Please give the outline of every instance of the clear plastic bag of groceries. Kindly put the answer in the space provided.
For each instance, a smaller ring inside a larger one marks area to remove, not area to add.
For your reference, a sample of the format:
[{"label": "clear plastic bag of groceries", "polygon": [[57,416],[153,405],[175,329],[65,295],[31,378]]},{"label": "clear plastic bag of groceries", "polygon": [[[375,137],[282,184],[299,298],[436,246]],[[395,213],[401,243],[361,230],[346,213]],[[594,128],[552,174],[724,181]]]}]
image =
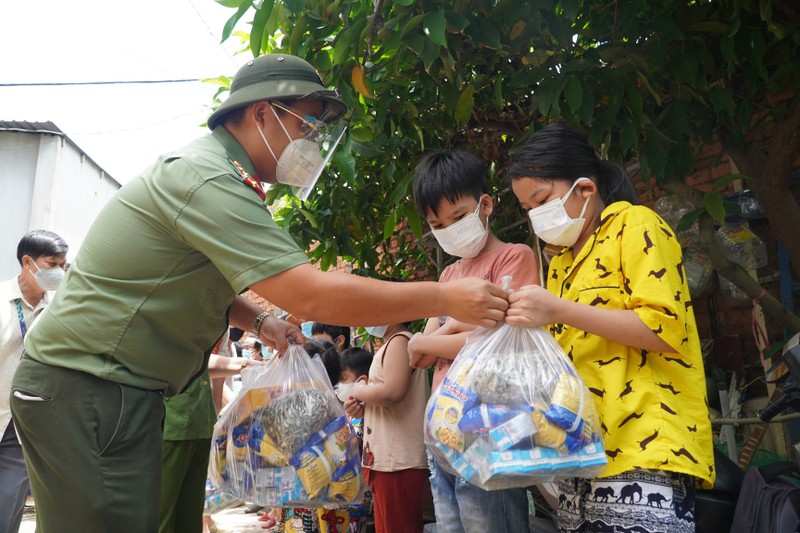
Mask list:
[{"label": "clear plastic bag of groceries", "polygon": [[318,357],[312,359],[300,345],[290,345],[285,355],[263,366],[244,370],[243,387],[215,424],[209,468],[209,479],[214,486],[240,500],[275,507],[297,506],[307,508],[356,503],[362,498],[364,487],[358,444],[352,427],[329,382],[324,367]]},{"label": "clear plastic bag of groceries", "polygon": [[607,463],[597,412],[591,395],[574,367],[555,340],[546,330],[504,324],[490,330],[478,329],[472,333],[439,387],[433,393],[426,407],[425,438],[427,447],[443,468],[481,488],[489,490],[522,487],[559,478],[578,477],[592,478],[600,474]]}]

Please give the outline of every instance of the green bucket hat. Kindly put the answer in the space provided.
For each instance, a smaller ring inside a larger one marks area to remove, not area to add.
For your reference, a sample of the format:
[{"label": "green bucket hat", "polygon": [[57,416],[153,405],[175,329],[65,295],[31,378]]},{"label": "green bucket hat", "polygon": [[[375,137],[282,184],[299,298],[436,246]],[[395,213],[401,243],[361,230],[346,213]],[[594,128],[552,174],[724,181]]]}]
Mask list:
[{"label": "green bucket hat", "polygon": [[326,105],[326,110],[334,117],[340,117],[348,110],[336,91],[326,88],[316,71],[309,63],[298,57],[286,54],[267,54],[249,61],[237,71],[232,82],[229,96],[208,119],[208,127],[213,130],[225,114],[231,111],[260,101],[280,99],[323,99]]}]

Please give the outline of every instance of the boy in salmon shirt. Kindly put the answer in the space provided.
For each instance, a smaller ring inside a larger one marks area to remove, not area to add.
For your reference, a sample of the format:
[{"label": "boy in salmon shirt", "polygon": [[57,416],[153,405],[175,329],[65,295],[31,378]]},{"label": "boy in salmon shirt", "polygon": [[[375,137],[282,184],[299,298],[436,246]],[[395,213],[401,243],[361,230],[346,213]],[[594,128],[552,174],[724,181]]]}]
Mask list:
[{"label": "boy in salmon shirt", "polygon": [[[435,238],[446,253],[461,258],[443,270],[439,283],[474,276],[499,284],[502,276],[511,275],[513,289],[537,283],[538,261],[532,250],[524,244],[504,243],[493,234],[488,220],[493,210],[493,202],[487,191],[484,179],[484,164],[477,156],[461,151],[427,153],[416,167],[413,187],[415,204],[419,212],[427,221]],[[525,489],[485,491],[442,469],[435,459],[429,455],[430,476],[438,533],[483,533],[490,531],[501,533],[515,533],[528,530],[528,503]],[[411,367],[426,368],[435,365],[432,390],[439,386],[456,356],[463,346],[472,327],[444,316],[429,318],[423,333],[415,334],[409,344]]]}]

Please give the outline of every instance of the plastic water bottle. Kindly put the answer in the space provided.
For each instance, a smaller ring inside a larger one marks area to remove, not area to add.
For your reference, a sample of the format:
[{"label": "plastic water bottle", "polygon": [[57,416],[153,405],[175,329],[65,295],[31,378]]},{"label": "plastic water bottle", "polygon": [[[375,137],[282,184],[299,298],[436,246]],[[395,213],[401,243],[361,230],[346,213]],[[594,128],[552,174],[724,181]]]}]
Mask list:
[{"label": "plastic water bottle", "polygon": [[735,262],[748,269],[755,269],[765,267],[768,259],[766,247],[763,241],[751,231],[745,222],[735,222],[731,223],[727,222],[716,231],[716,238],[728,260]]},{"label": "plastic water bottle", "polygon": [[689,246],[684,253],[684,268],[690,293],[694,298],[703,294],[711,288],[714,269],[711,261],[701,248],[697,246]]}]

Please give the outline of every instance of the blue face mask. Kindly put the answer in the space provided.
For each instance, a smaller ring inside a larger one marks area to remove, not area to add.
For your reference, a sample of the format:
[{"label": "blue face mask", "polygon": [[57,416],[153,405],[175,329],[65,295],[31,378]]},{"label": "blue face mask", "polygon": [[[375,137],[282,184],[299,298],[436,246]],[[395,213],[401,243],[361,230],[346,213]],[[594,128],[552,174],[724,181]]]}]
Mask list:
[{"label": "blue face mask", "polygon": [[372,336],[379,338],[383,338],[388,328],[388,324],[383,326],[370,326],[365,328],[368,333]]},{"label": "blue face mask", "polygon": [[252,356],[252,351],[249,349],[246,349],[242,350],[242,357],[248,359],[250,359]]},{"label": "blue face mask", "polygon": [[305,337],[310,338],[312,337],[312,327],[314,323],[315,322],[305,322],[301,324],[301,328],[302,332]]},{"label": "blue face mask", "polygon": [[271,358],[271,354],[269,350],[266,346],[262,346],[261,350],[261,354],[264,359],[269,359]]}]

